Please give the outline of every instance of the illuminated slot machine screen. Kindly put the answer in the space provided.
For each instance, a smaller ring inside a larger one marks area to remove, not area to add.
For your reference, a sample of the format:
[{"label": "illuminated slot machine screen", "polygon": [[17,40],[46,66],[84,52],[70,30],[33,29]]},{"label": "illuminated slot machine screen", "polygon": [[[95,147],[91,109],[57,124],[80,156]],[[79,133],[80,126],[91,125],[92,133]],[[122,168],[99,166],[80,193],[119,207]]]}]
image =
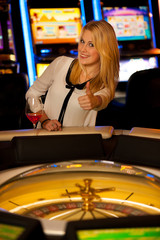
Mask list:
[{"label": "illuminated slot machine screen", "polygon": [[4,211],[1,209],[3,211],[0,211],[0,240],[19,240],[36,239],[37,236],[37,239],[41,240],[45,239],[44,236],[43,230],[41,224],[38,220],[24,217],[16,214],[12,214],[6,211]]},{"label": "illuminated slot machine screen", "polygon": [[36,65],[37,77],[40,77],[45,70],[49,65],[49,63],[37,63]]},{"label": "illuminated slot machine screen", "polygon": [[150,57],[141,57],[125,59],[121,59],[120,62],[120,68],[119,77],[119,81],[126,82],[127,82],[130,77],[134,72],[143,70],[148,69],[156,68],[158,67],[157,58],[152,56]]},{"label": "illuminated slot machine screen", "polygon": [[3,39],[2,30],[1,21],[0,23],[0,50],[3,50]]},{"label": "illuminated slot machine screen", "polygon": [[100,219],[81,221],[77,221],[68,223],[66,230],[66,240],[72,239],[73,240],[108,240],[106,239],[113,240],[117,239],[124,240],[156,240],[160,239],[160,215],[149,215],[145,216],[141,216],[137,217],[137,216],[133,217],[112,219]]},{"label": "illuminated slot machine screen", "polygon": [[[55,44],[67,44],[76,45],[78,42],[82,26],[81,21],[81,16],[80,9],[78,8],[48,8],[44,9],[36,8],[31,8],[30,11],[30,17],[31,25],[33,40],[34,45],[38,46],[47,46],[48,52],[52,52],[52,46]],[[48,47],[50,46],[51,48]]]},{"label": "illuminated slot machine screen", "polygon": [[[127,6],[121,7],[116,7],[111,6],[107,7],[103,7],[102,10],[103,18],[112,25],[115,31],[116,35],[119,45],[120,50],[138,51],[138,53],[142,52],[141,57],[137,57],[126,59],[120,59],[120,70],[119,81],[128,81],[129,78],[134,72],[146,69],[156,68],[158,65],[157,58],[153,56],[147,57],[143,57],[143,51],[152,48],[152,35],[150,19],[148,6],[126,7]],[[133,49],[129,50],[131,45]]]},{"label": "illuminated slot machine screen", "polygon": [[14,45],[12,32],[11,23],[9,19],[7,22],[8,39],[9,41],[9,48],[10,50],[14,50]]},{"label": "illuminated slot machine screen", "polygon": [[11,23],[9,19],[7,19],[5,23],[5,26],[4,24],[2,29],[2,24],[0,21],[0,53],[4,53],[3,54],[1,57],[2,63],[1,61],[0,68],[0,74],[17,72],[18,70],[18,65],[16,62],[16,58],[14,48],[13,34],[12,32]]},{"label": "illuminated slot machine screen", "polygon": [[[2,50],[6,53],[9,53],[10,54],[14,52],[14,47],[13,36],[11,24],[10,20],[9,19],[6,21],[6,25],[7,31],[6,31],[8,35],[8,42],[5,47],[4,45],[5,45],[3,41],[4,41],[4,37],[3,36],[4,32],[2,30],[2,25],[0,21],[0,50]],[[8,43],[8,47],[7,45]]]},{"label": "illuminated slot machine screen", "polygon": [[149,14],[148,7],[146,6],[140,6],[138,7],[133,8],[127,7],[103,7],[103,15],[104,19],[112,25],[115,31],[117,38],[118,41],[128,41],[147,40],[151,40],[152,36],[151,32],[151,28]]},{"label": "illuminated slot machine screen", "polygon": [[145,228],[145,227],[143,228],[128,228],[106,229],[85,230],[81,230],[77,231],[77,239],[80,240],[97,240],[99,239],[104,240],[108,239],[113,240],[117,239],[130,240],[135,240],[135,239],[139,240],[143,240],[148,238],[154,240],[158,239],[158,237],[160,234],[160,228],[158,227],[149,227]]},{"label": "illuminated slot machine screen", "polygon": [[1,224],[0,222],[0,239],[11,239],[15,240],[19,238],[22,233],[24,232],[24,228],[20,226],[14,226],[7,224]]}]

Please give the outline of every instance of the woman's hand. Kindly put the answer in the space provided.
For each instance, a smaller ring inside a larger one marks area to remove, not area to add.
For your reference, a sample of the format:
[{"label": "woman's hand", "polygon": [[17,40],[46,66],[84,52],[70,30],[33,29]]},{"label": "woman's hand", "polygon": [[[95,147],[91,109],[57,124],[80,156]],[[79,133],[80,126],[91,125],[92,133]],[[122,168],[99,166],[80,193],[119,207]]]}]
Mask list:
[{"label": "woman's hand", "polygon": [[47,121],[46,121],[42,124],[42,128],[43,128],[49,131],[61,131],[61,123],[57,120],[56,119],[54,120],[47,119]]},{"label": "woman's hand", "polygon": [[86,95],[79,97],[78,100],[81,107],[82,108],[85,110],[90,110],[96,108],[100,106],[102,102],[102,100],[100,96],[94,96],[94,95],[90,89],[90,82],[87,82],[86,87]]}]

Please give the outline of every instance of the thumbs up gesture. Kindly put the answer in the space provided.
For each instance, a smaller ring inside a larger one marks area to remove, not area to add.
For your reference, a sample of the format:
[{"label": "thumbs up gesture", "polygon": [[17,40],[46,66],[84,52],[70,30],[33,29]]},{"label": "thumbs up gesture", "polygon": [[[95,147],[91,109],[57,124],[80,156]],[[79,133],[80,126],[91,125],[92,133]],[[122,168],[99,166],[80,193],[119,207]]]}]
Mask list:
[{"label": "thumbs up gesture", "polygon": [[94,95],[91,90],[90,87],[90,82],[87,82],[86,85],[86,95],[79,97],[78,100],[81,108],[83,108],[85,110],[90,110],[100,106],[101,102],[101,97],[99,96],[94,96]]},{"label": "thumbs up gesture", "polygon": [[86,95],[93,95],[90,89],[90,82],[87,82],[86,85]]}]

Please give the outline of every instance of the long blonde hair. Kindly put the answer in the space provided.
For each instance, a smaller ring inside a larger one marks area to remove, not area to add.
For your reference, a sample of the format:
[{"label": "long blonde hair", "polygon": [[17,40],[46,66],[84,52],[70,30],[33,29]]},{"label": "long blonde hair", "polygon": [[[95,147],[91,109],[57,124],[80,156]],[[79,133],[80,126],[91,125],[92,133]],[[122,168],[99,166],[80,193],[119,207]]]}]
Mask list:
[{"label": "long blonde hair", "polygon": [[[109,23],[104,20],[99,20],[101,21],[91,21],[86,24],[83,28],[81,32],[81,36],[82,36],[85,30],[89,30],[92,34],[92,41],[94,45],[94,46],[99,53],[100,57],[100,71],[97,77],[92,81],[91,82],[90,86],[93,92],[95,92],[99,90],[103,86],[110,89],[111,95],[111,99],[113,99],[115,91],[115,88],[117,84],[119,76],[119,54],[118,45],[114,29],[113,28]],[[79,77],[81,70],[82,72],[82,67],[79,62],[80,61],[76,61],[74,65],[71,73],[70,80],[73,83],[75,83]]]}]

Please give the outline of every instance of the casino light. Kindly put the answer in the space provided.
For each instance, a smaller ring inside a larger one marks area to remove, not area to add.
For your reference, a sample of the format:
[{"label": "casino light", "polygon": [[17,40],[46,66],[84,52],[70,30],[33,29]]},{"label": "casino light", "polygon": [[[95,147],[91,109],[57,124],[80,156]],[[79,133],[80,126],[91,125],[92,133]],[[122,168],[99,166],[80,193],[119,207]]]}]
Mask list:
[{"label": "casino light", "polygon": [[49,48],[45,49],[41,49],[40,51],[42,54],[46,54],[51,53],[51,49],[47,49]]},{"label": "casino light", "polygon": [[154,28],[153,14],[152,7],[152,1],[150,0],[148,0],[149,8],[150,16],[152,31],[152,35],[153,43],[153,47],[156,48],[156,42]]},{"label": "casino light", "polygon": [[21,16],[22,28],[24,40],[25,51],[26,57],[27,67],[28,73],[29,83],[30,87],[36,79],[36,71],[34,61],[34,56],[32,43],[31,32],[29,20],[27,4],[27,0],[19,0],[20,14]]},{"label": "casino light", "polygon": [[72,164],[65,167],[67,168],[81,168],[82,166],[82,164],[76,164],[72,165]]},{"label": "casino light", "polygon": [[84,1],[82,0],[80,0],[81,13],[82,25],[85,26],[86,24],[85,10],[84,7]]},{"label": "casino light", "polygon": [[92,4],[93,10],[94,20],[101,20],[102,18],[102,14],[101,9],[100,0],[92,0]]}]

